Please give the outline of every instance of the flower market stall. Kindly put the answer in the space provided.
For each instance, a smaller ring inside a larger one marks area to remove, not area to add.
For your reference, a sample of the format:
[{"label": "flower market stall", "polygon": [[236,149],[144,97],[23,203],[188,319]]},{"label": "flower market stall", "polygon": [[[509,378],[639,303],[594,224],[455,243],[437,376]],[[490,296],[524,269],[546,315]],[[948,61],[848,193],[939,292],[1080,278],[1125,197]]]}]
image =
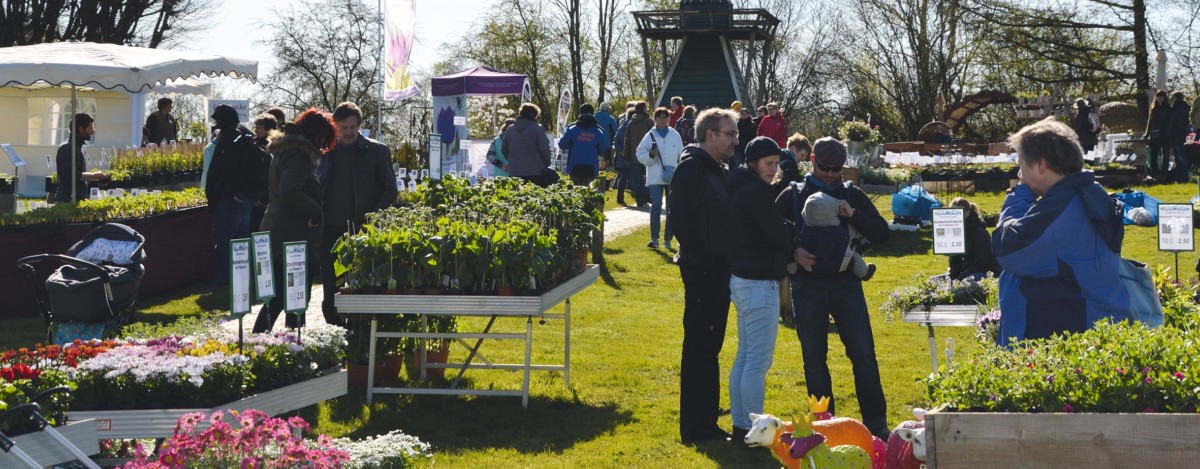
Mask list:
[{"label": "flower market stall", "polygon": [[[370,317],[369,341],[367,353],[368,401],[375,393],[519,395],[527,407],[531,371],[562,371],[569,383],[570,351],[570,297],[597,281],[599,268],[585,264],[592,233],[604,219],[596,199],[604,196],[597,191],[561,182],[545,190],[514,178],[499,178],[471,186],[463,178],[447,177],[413,193],[409,205],[371,214],[363,233],[344,236],[335,248],[339,272],[345,272],[346,286],[335,298],[339,311],[361,326]],[[374,387],[375,364],[382,353],[377,348],[378,339],[433,341],[472,339],[465,363],[432,365],[426,362],[427,347],[419,346],[417,352],[422,378],[428,368],[459,370],[449,389]],[[533,319],[562,319],[564,323],[564,362],[560,365],[538,365],[531,363]],[[471,367],[523,371],[521,391],[473,390],[457,388],[465,371]],[[520,364],[474,363],[484,340],[524,340],[524,361]],[[480,333],[458,333],[452,328],[430,329],[430,321],[467,315],[488,317],[488,323]],[[525,334],[491,333],[495,321],[509,317],[525,320]],[[404,331],[379,331],[380,318],[409,324]],[[561,302],[566,304],[563,314],[547,312]]]}]

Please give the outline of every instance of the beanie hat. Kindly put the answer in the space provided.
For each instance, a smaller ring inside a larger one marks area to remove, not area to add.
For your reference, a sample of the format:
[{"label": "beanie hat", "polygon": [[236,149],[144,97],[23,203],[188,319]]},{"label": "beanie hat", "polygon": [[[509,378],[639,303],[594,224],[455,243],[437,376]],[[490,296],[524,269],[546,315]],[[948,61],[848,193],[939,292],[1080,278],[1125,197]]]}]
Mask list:
[{"label": "beanie hat", "polygon": [[210,117],[215,121],[216,127],[222,129],[235,127],[240,121],[238,114],[234,108],[225,104],[217,106]]},{"label": "beanie hat", "polygon": [[836,226],[840,224],[838,217],[838,199],[822,192],[816,192],[808,197],[805,202],[802,212],[802,217],[806,225],[811,226]]},{"label": "beanie hat", "polygon": [[586,103],[580,106],[579,112],[581,115],[586,114],[594,114],[594,107],[590,103]]},{"label": "beanie hat", "polygon": [[733,101],[730,107],[731,109],[732,110],[736,112],[741,110],[743,106],[741,102],[739,101]]},{"label": "beanie hat", "polygon": [[815,142],[812,153],[816,160],[824,165],[835,166],[840,166],[844,165],[847,158],[847,151],[844,145],[838,140],[832,137],[823,137]]},{"label": "beanie hat", "polygon": [[782,151],[775,141],[768,137],[763,136],[755,138],[748,143],[745,149],[745,161],[748,163],[770,155],[782,155]]}]

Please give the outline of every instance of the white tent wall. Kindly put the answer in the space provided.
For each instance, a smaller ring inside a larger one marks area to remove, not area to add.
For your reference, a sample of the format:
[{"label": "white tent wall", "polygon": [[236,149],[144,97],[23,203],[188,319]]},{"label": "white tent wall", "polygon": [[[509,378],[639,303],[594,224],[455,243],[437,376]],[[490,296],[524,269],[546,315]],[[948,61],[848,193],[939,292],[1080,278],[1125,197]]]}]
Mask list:
[{"label": "white tent wall", "polygon": [[[57,98],[69,103],[71,94],[69,88],[48,88],[29,90],[11,87],[0,87],[0,139],[0,143],[9,143],[27,163],[21,173],[33,176],[48,176],[52,170],[45,164],[45,155],[54,155],[62,141],[51,145],[29,145],[29,98]],[[92,145],[96,147],[126,146],[136,141],[141,142],[141,122],[135,125],[133,120],[136,115],[144,115],[144,96],[141,100],[142,106],[135,107],[130,94],[117,91],[78,90],[77,97],[81,100],[94,98],[96,106],[96,140]],[[14,175],[14,167],[7,158],[0,158],[0,172]],[[41,187],[23,187],[21,192],[42,191]]]}]

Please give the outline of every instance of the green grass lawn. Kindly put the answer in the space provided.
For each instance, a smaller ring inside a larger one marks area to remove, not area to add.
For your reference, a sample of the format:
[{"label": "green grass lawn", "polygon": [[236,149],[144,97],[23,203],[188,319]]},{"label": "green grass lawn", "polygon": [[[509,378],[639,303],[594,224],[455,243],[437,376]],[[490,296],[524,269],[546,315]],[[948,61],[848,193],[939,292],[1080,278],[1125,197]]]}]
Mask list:
[{"label": "green grass lawn", "polygon": [[[645,248],[646,228],[606,245],[606,263],[599,282],[572,299],[571,385],[567,387],[561,372],[533,372],[530,407],[523,410],[517,397],[408,396],[377,395],[374,403],[365,404],[365,389],[352,387],[349,395],[299,412],[319,431],[334,436],[361,437],[400,429],[434,445],[437,467],[779,467],[769,452],[715,444],[686,447],[678,442],[677,419],[683,288],[676,267],[670,263],[670,252]],[[928,406],[919,380],[930,372],[926,330],[918,325],[887,321],[878,309],[890,292],[917,277],[945,272],[946,257],[932,255],[930,230],[893,233],[889,243],[874,247],[866,259],[879,265],[876,277],[864,284],[872,322],[891,425],[910,419],[913,406]],[[773,367],[767,378],[766,411],[785,417],[807,410],[800,346],[793,330],[780,327]],[[225,294],[200,287],[171,297],[147,299],[142,318],[167,322],[179,316],[213,314],[224,307]],[[830,362],[840,415],[859,417],[851,370],[838,338],[830,337]],[[1174,266],[1174,255],[1157,251],[1155,228],[1127,228],[1122,256],[1153,264]],[[562,359],[562,321],[549,321],[545,325],[534,322],[534,362],[557,363]],[[468,372],[466,386],[476,389],[520,389],[520,373],[474,370]],[[946,348],[946,339],[954,338],[957,359],[964,359],[976,346],[970,328],[939,328],[938,348]],[[524,344],[492,342],[480,350],[494,363],[519,363]],[[1188,202],[1196,186],[1181,184],[1144,188],[1165,202]],[[733,309],[721,358],[723,386],[737,346],[735,313]],[[37,341],[37,334],[20,334],[8,328],[0,334],[0,342],[9,348]],[[968,195],[986,211],[998,213],[1004,194]],[[1196,253],[1185,253],[1179,260],[1186,277],[1192,277]],[[524,321],[497,322],[499,332],[524,332]],[[477,333],[483,326],[482,320],[466,319],[459,330]],[[890,216],[890,196],[875,199],[885,217]],[[467,353],[456,345],[451,361],[461,361]],[[727,430],[731,425],[728,415],[719,422]],[[955,194],[937,194],[946,203]],[[727,392],[723,389],[722,405],[728,407]]]}]

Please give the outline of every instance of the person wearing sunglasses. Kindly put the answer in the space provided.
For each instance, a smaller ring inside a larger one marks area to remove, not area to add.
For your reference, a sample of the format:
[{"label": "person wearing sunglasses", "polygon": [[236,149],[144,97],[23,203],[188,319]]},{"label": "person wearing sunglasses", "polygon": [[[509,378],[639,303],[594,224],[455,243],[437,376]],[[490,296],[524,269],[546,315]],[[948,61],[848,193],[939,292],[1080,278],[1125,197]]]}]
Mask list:
[{"label": "person wearing sunglasses", "polygon": [[[831,272],[820,269],[809,270],[821,256],[844,256],[844,252],[811,252],[800,246],[798,232],[793,244],[792,259],[799,268],[789,269],[794,323],[802,349],[807,395],[830,396],[829,412],[836,414],[830,371],[827,363],[829,320],[831,315],[837,325],[837,330],[852,365],[856,392],[863,422],[875,436],[886,439],[890,432],[868,310],[860,278],[851,270]],[[865,193],[851,183],[842,181],[842,172],[847,156],[846,148],[839,140],[825,136],[814,143],[811,157],[812,171],[802,182],[791,184],[779,194],[775,204],[779,214],[790,221],[796,230],[803,230],[805,224],[801,211],[806,200],[813,194],[823,193],[837,200],[838,229],[849,238],[851,247],[861,255],[867,244],[884,244],[889,238],[889,226]]]},{"label": "person wearing sunglasses", "polygon": [[686,444],[708,441],[729,440],[730,434],[718,426],[720,393],[720,376],[719,355],[724,342],[730,303],[731,264],[736,256],[734,244],[737,234],[736,223],[726,186],[726,171],[723,163],[731,158],[738,141],[735,113],[723,109],[707,109],[697,116],[696,132],[697,144],[685,147],[670,184],[669,203],[671,214],[666,220],[680,245],[674,259],[679,268],[684,287],[683,332],[680,373],[680,438]]}]

